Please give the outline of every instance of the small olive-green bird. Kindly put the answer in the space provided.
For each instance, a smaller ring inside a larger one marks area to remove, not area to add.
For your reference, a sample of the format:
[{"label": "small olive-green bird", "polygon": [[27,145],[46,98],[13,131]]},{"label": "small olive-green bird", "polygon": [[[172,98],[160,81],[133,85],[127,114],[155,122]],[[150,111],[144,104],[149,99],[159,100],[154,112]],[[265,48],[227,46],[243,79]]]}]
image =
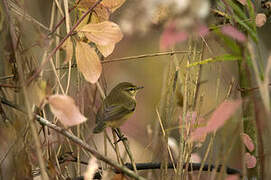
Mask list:
[{"label": "small olive-green bird", "polygon": [[135,110],[136,106],[136,101],[135,97],[138,90],[142,89],[144,87],[138,87],[128,82],[122,82],[117,85],[117,86],[113,88],[109,94],[104,100],[101,107],[99,109],[96,116],[96,126],[93,131],[93,133],[99,133],[101,132],[107,127],[117,128],[121,126],[130,116]]}]

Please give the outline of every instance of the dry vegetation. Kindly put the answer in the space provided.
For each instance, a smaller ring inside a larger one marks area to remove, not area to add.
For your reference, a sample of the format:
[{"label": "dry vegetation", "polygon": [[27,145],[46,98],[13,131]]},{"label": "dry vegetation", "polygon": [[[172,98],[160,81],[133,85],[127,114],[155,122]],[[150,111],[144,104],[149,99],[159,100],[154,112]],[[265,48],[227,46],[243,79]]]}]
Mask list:
[{"label": "dry vegetation", "polygon": [[[271,8],[271,1],[231,0],[150,0],[146,1],[104,0],[57,0],[53,1],[39,0],[20,1],[16,0],[1,0],[0,5],[0,159],[0,179],[43,179],[169,179],[267,179],[271,177],[270,142],[271,131],[270,96],[271,44],[270,38],[271,26],[270,22]],[[98,109],[111,88],[123,80],[144,86],[144,90],[138,93],[136,111],[126,123],[117,130],[108,128],[101,134],[92,134],[95,124],[95,117]]]}]

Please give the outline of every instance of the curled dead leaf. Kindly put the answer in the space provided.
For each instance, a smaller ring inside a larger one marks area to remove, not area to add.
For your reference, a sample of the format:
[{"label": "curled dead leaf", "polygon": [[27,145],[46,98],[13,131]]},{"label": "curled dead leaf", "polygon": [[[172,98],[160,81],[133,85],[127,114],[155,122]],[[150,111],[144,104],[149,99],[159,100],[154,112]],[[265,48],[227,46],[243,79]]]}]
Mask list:
[{"label": "curled dead leaf", "polygon": [[48,102],[50,106],[50,108],[54,115],[59,119],[62,124],[69,127],[72,126],[77,125],[86,121],[86,117],[81,114],[78,108],[75,104],[74,100],[69,96],[65,95],[60,95],[56,94],[58,95],[52,95],[48,97]]},{"label": "curled dead leaf", "polygon": [[88,39],[89,40],[97,44],[104,46],[110,44],[119,42],[123,37],[123,35],[118,25],[112,22],[108,21],[106,21],[96,24],[88,24],[79,29],[78,32],[81,32],[85,34],[85,35]]},{"label": "curled dead leaf", "polygon": [[84,75],[85,79],[91,83],[96,83],[99,78],[101,74],[102,70],[102,66],[101,64],[98,56],[94,49],[95,48],[92,48],[86,43],[78,41],[76,47],[76,60],[79,71]]}]

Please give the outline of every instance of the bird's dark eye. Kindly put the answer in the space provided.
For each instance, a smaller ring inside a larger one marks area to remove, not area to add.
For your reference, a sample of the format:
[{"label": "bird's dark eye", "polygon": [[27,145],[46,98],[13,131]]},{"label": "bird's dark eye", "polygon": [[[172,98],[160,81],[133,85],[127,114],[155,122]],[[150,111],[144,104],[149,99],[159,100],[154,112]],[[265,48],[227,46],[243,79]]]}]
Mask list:
[{"label": "bird's dark eye", "polygon": [[130,88],[127,90],[131,91],[135,91],[135,88]]}]

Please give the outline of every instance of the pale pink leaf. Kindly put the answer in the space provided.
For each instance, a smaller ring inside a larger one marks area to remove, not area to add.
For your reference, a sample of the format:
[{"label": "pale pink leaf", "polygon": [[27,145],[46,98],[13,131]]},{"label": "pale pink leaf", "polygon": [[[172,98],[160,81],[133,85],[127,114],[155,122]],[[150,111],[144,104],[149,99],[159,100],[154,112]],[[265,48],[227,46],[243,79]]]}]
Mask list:
[{"label": "pale pink leaf", "polygon": [[80,112],[78,108],[75,104],[74,100],[70,96],[64,95],[52,95],[48,97],[48,102],[50,106],[50,108],[54,115],[59,119],[62,124],[69,127],[70,126],[72,126],[77,125],[86,121],[86,117],[83,116]]},{"label": "pale pink leaf", "polygon": [[254,149],[254,145],[252,139],[249,137],[250,136],[245,133],[244,134],[243,132],[242,137],[243,142],[249,151],[252,152]]},{"label": "pale pink leaf", "polygon": [[[197,112],[195,111],[191,111],[193,112],[187,112],[185,121],[188,123],[190,123],[189,125],[189,129],[185,128],[182,128],[182,129],[184,132],[185,137],[183,138],[187,138],[186,136],[188,133],[190,140],[194,141],[195,140],[196,140],[200,142],[203,142],[205,139],[206,134],[205,130],[201,128],[196,128],[196,129],[194,128],[205,121],[205,119],[201,117],[198,117],[197,119]],[[180,121],[179,122],[181,127],[184,127],[183,123],[182,114],[179,118]],[[190,132],[192,132],[191,134],[190,136]]]},{"label": "pale pink leaf", "polygon": [[225,180],[239,180],[240,179],[238,175],[228,175]]},{"label": "pale pink leaf", "polygon": [[123,35],[118,25],[110,21],[105,21],[100,23],[94,24],[88,24],[79,29],[78,32],[80,32],[84,33],[87,38],[91,41],[97,44],[105,46],[106,45],[119,42],[123,37]]},{"label": "pale pink leaf", "polygon": [[191,133],[191,137],[190,140],[193,141],[198,141],[205,137],[207,134],[208,133],[216,131],[218,129],[223,126],[228,119],[233,115],[240,106],[241,104],[241,100],[229,101],[227,100],[222,103],[219,106],[213,113],[206,126],[197,128]]},{"label": "pale pink leaf", "polygon": [[208,128],[204,127],[200,127],[196,129],[191,133],[190,140],[191,141],[200,141],[204,140],[206,136],[209,131],[208,132]]},{"label": "pale pink leaf", "polygon": [[207,126],[208,132],[212,132],[217,130],[219,128],[223,126],[226,121],[227,120],[237,111],[241,104],[241,100],[237,100],[231,101],[227,100],[225,101],[219,105],[219,106],[213,113],[210,119],[207,124]]},{"label": "pale pink leaf", "polygon": [[245,161],[247,168],[254,168],[256,165],[257,161],[255,157],[256,156],[254,156],[247,152],[245,155]]},{"label": "pale pink leaf", "polygon": [[177,42],[178,43],[185,41],[188,37],[188,33],[187,33],[184,31],[177,31],[176,28],[176,24],[173,22],[171,22],[165,29],[161,36],[160,41],[160,49],[162,50],[169,49],[169,48],[174,46]]},{"label": "pale pink leaf", "polygon": [[204,37],[209,33],[209,28],[205,25],[201,25],[197,28],[197,32],[199,36]]},{"label": "pale pink leaf", "polygon": [[110,55],[113,51],[115,47],[115,43],[112,43],[104,46],[97,44],[97,47],[98,49],[104,57],[106,57]]},{"label": "pale pink leaf", "polygon": [[[190,125],[193,126],[195,125],[197,116],[197,112],[195,111],[191,111],[193,112],[187,112],[185,121],[191,122],[190,123]],[[183,115],[180,115],[179,118],[179,123],[181,127],[184,121],[183,120]]]},{"label": "pale pink leaf", "polygon": [[84,180],[93,180],[94,178],[94,176],[99,167],[97,161],[98,160],[94,157],[92,157],[89,161],[87,168],[87,169],[84,174]]},{"label": "pale pink leaf", "polygon": [[259,13],[256,15],[255,22],[257,27],[261,27],[265,24],[267,19],[265,14],[263,13]]},{"label": "pale pink leaf", "polygon": [[197,153],[192,153],[190,158],[190,162],[196,163],[200,163],[201,162],[201,158],[199,154]]},{"label": "pale pink leaf", "polygon": [[98,56],[94,49],[95,48],[90,47],[87,43],[81,42],[77,42],[76,49],[76,60],[79,71],[84,75],[85,79],[91,83],[96,83],[100,76],[102,71],[102,66]]},{"label": "pale pink leaf", "polygon": [[230,25],[226,25],[222,27],[221,32],[226,35],[229,36],[234,39],[240,42],[242,42],[246,41],[246,36],[244,34],[234,27]]}]

